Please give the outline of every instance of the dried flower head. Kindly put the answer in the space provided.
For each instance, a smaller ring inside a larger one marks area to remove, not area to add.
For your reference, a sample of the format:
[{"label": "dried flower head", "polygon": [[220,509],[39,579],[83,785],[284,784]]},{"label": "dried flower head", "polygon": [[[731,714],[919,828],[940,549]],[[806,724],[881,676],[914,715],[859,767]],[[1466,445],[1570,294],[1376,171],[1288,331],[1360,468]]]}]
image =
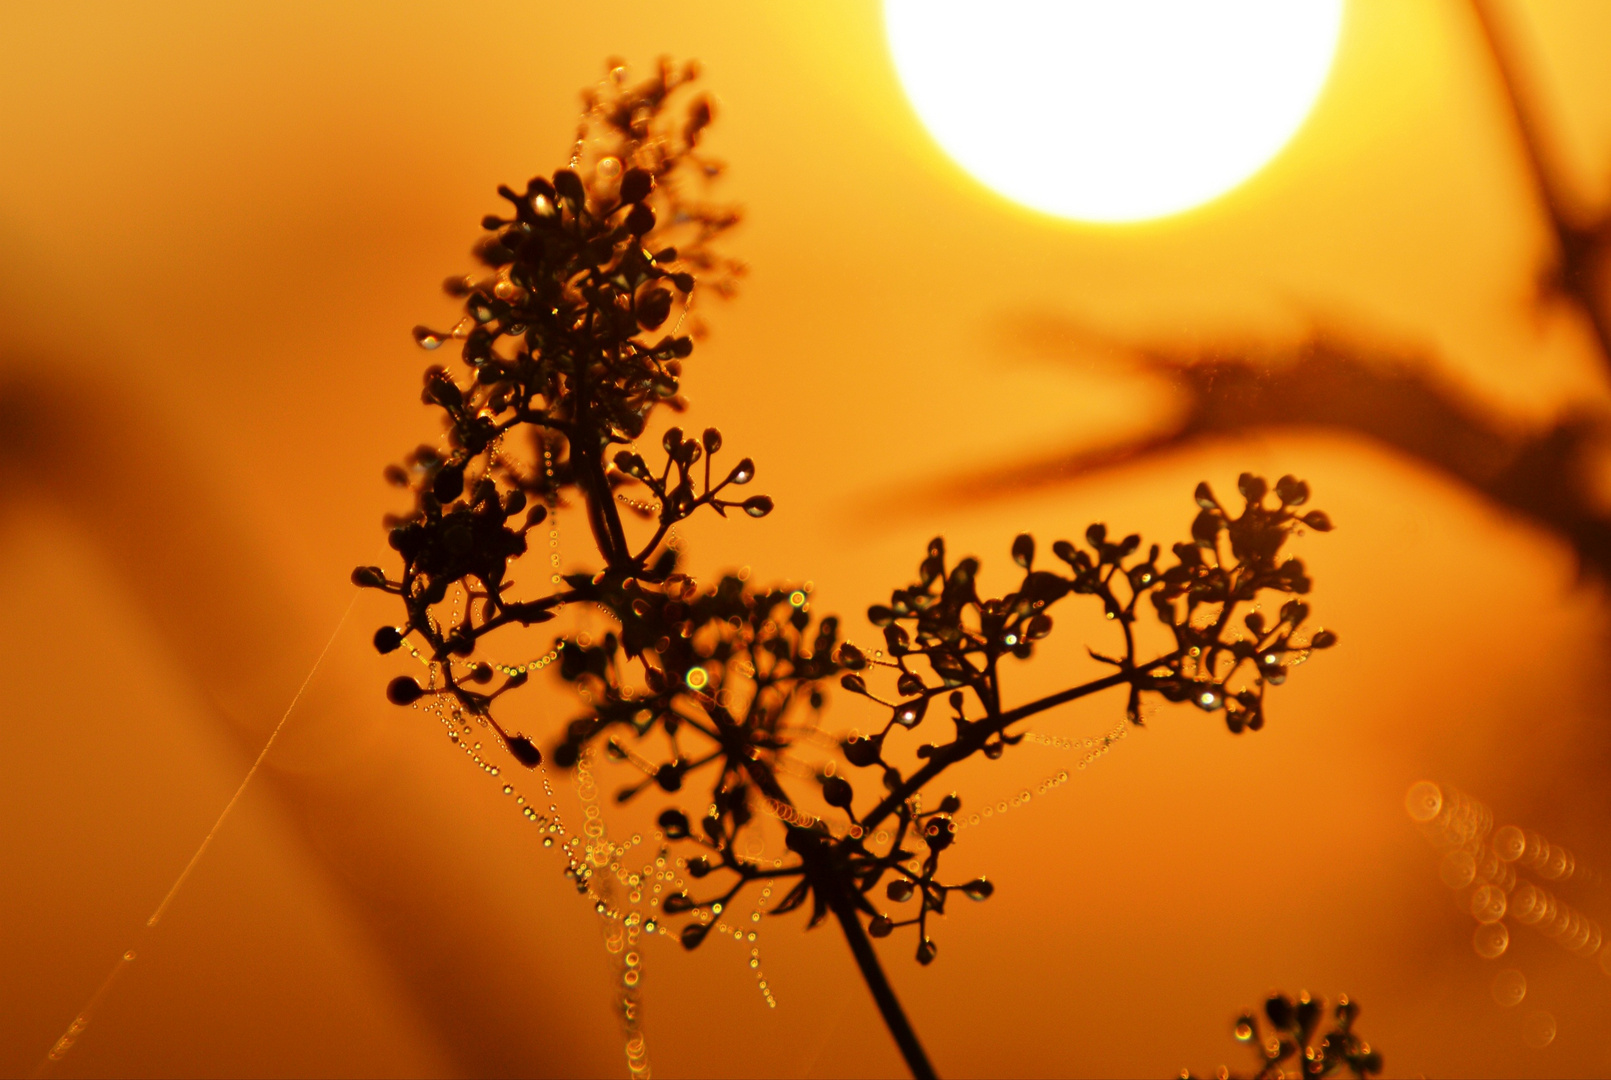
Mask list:
[{"label": "dried flower head", "polygon": [[[941,861],[956,842],[960,796],[924,797],[948,768],[977,754],[997,759],[1025,738],[1024,722],[1058,705],[1108,690],[1124,692],[1128,721],[1139,724],[1148,696],[1222,713],[1232,733],[1263,727],[1266,690],[1335,635],[1308,627],[1308,571],[1284,546],[1299,529],[1330,530],[1301,480],[1240,477],[1241,510],[1233,514],[1202,484],[1188,540],[1163,549],[1094,525],[1038,566],[1036,540],[1023,534],[1010,547],[1022,581],[1004,596],[980,596],[977,558],[949,561],[943,539],[931,541],[913,581],[867,612],[886,646],[872,655],[842,639],[839,620],[814,616],[809,587],[758,587],[736,574],[704,586],[679,569],[671,529],[699,511],[766,517],[772,499],[745,493],[757,470],[750,458],[715,468],[725,441],[714,427],[695,437],[671,426],[653,452],[637,446],[657,408],[683,409],[682,368],[695,343],[680,327],[697,283],[727,292],[739,267],[714,251],[737,214],[693,197],[721,171],[698,147],[712,114],[706,98],[676,104],[695,72],[666,65],[636,88],[614,71],[605,88],[590,98],[571,167],[500,192],[511,212],[483,220],[482,273],[448,281],[465,314],[451,330],[415,329],[416,342],[429,352],[458,341],[463,368],[428,367],[421,398],[445,418],[446,449],[422,446],[386,475],[415,494],[414,512],[390,524],[400,572],[360,566],[353,582],[398,596],[404,621],[374,634],[380,653],[407,648],[429,666],[427,681],[398,675],[386,696],[405,707],[428,697],[493,728],[518,763],[533,768],[543,759],[535,738],[508,730],[495,718],[497,700],[526,683],[531,669],[490,663],[485,639],[501,629],[545,624],[572,603],[600,607],[617,626],[597,641],[580,634],[556,640],[557,671],[584,704],[551,747],[555,764],[575,767],[595,745],[634,773],[615,798],[661,797],[660,834],[689,879],[659,902],[662,914],[682,917],[681,942],[698,947],[721,909],[752,883],[784,890],[773,916],[810,905],[810,926],[834,915],[908,1063],[919,1076],[933,1073],[868,940],[912,927],[920,964],[938,957],[930,923],[956,893],[979,902],[994,892],[991,880],[942,878]],[[1001,665],[1032,659],[1039,641],[1083,596],[1118,630],[1116,652],[1091,654],[1112,672],[1035,701],[1003,701]],[[558,507],[581,505],[598,557],[586,572],[547,574],[552,589],[517,593],[509,570],[530,556],[528,537]],[[824,742],[820,714],[833,681],[874,706],[868,734]],[[748,840],[765,830],[782,834],[787,857],[761,860]],[[923,764],[903,773],[902,739]],[[636,507],[647,520],[628,529],[621,506]],[[1282,602],[1272,618],[1259,609],[1271,596]],[[569,868],[585,889],[590,866]]]}]

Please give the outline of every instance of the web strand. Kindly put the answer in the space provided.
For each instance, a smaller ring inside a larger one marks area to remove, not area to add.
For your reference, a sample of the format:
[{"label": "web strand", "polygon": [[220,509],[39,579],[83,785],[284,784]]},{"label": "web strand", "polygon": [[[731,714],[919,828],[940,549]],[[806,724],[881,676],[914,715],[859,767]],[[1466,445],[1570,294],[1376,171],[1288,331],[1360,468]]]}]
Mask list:
[{"label": "web strand", "polygon": [[231,798],[226,804],[177,878],[141,928],[134,943],[119,958],[106,978],[79,1011],[62,1036],[57,1040],[31,1075],[35,1080],[48,1074],[51,1067],[64,1058],[87,1027],[94,1012],[133,962],[149,936],[179,893],[252,782],[295,708],[323,663],[349,617],[357,599],[355,594],[320,653]]}]

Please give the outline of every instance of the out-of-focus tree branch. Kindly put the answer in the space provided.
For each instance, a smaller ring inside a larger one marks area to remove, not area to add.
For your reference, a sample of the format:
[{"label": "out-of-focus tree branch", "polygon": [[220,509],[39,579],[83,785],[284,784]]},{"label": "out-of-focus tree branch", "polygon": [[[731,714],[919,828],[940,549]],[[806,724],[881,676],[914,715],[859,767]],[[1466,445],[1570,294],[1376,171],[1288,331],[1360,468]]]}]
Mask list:
[{"label": "out-of-focus tree branch", "polygon": [[1519,148],[1541,212],[1555,241],[1554,259],[1540,274],[1546,299],[1552,295],[1570,301],[1591,325],[1603,367],[1611,374],[1611,314],[1606,305],[1605,256],[1611,245],[1611,215],[1602,210],[1592,215],[1572,205],[1544,144],[1541,109],[1513,42],[1506,37],[1495,0],[1473,0],[1474,13],[1502,88],[1502,99],[1514,124]]},{"label": "out-of-focus tree branch", "polygon": [[1135,370],[1167,381],[1179,398],[1180,409],[1172,423],[1135,438],[1098,447],[1056,449],[1037,458],[950,479],[930,490],[930,498],[966,504],[1064,484],[1079,476],[1262,429],[1319,430],[1362,436],[1420,463],[1570,542],[1586,566],[1611,579],[1611,519],[1594,506],[1590,465],[1611,429],[1604,418],[1585,413],[1567,416],[1548,427],[1532,431],[1502,421],[1470,403],[1423,365],[1322,339],[1276,358],[1136,350]]}]

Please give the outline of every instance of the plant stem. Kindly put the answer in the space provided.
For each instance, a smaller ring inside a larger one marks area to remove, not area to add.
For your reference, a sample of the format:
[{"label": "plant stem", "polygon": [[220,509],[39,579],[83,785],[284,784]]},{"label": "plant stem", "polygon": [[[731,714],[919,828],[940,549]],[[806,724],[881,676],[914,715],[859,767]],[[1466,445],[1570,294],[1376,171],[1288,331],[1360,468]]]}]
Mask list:
[{"label": "plant stem", "polygon": [[836,890],[830,901],[830,905],[850,946],[859,968],[886,1024],[915,1080],[935,1080],[936,1074],[919,1040],[887,979],[872,944],[861,923],[856,910],[849,898]]},{"label": "plant stem", "polygon": [[573,443],[572,448],[573,461],[576,467],[577,481],[585,493],[589,520],[596,543],[609,566],[631,556],[622,526],[597,448]]},{"label": "plant stem", "polygon": [[871,811],[858,821],[869,832],[900,807],[913,794],[951,765],[966,758],[982,747],[989,737],[1016,722],[1050,708],[1117,686],[1132,683],[1156,666],[1167,663],[1182,653],[1178,649],[1138,667],[1134,667],[1036,700],[1003,713],[993,715],[975,725],[941,756],[937,754],[921,769],[905,780]]},{"label": "plant stem", "polygon": [[[886,1024],[915,1080],[936,1080],[936,1075],[919,1040],[889,983],[852,900],[837,884],[829,890],[829,904],[843,931],[857,964]],[[763,792],[779,803],[792,807],[792,802],[773,774],[757,760],[745,758],[751,778]],[[736,728],[722,709],[710,712],[723,734],[732,734]]]}]

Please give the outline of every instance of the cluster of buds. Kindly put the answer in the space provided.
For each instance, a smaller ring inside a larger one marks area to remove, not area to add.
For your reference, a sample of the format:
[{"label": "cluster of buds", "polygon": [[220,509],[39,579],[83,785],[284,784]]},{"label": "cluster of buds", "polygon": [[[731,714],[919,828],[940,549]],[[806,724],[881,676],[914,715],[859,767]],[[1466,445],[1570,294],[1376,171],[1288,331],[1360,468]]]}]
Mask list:
[{"label": "cluster of buds", "polygon": [[[1259,1063],[1252,1080],[1276,1080],[1283,1077],[1317,1080],[1345,1069],[1356,1079],[1381,1073],[1383,1056],[1352,1030],[1360,1007],[1342,994],[1332,1012],[1333,1026],[1322,1033],[1321,1028],[1326,1004],[1303,991],[1295,1000],[1279,992],[1268,996],[1263,1010],[1270,1029],[1262,1030],[1259,1018],[1251,1011],[1239,1016],[1232,1029],[1236,1040],[1252,1047]],[[1223,1067],[1218,1074],[1222,1079],[1235,1075]],[[1182,1080],[1190,1080],[1192,1073],[1182,1070]]]}]

